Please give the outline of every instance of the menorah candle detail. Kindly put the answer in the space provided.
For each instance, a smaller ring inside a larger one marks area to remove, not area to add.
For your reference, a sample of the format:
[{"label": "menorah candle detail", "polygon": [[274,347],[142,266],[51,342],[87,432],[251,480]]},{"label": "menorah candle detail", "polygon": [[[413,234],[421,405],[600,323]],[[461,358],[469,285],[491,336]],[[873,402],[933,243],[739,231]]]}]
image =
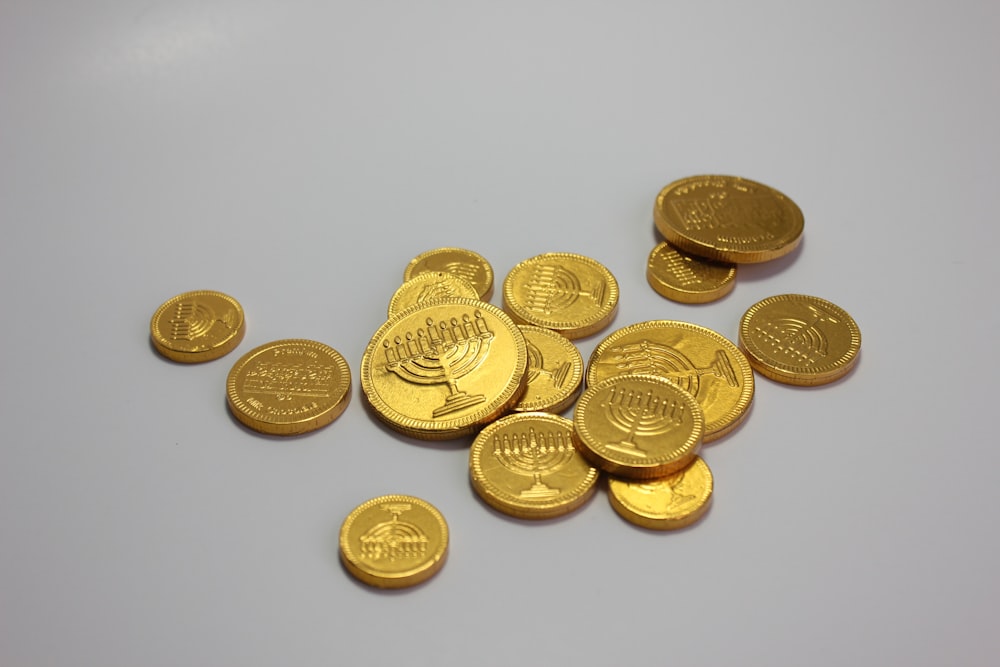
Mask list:
[{"label": "menorah candle detail", "polygon": [[551,487],[542,482],[542,475],[556,471],[573,457],[575,451],[568,434],[560,431],[550,431],[536,434],[535,428],[529,428],[527,432],[514,433],[502,432],[493,437],[493,455],[506,468],[514,473],[532,477],[533,482],[531,487],[520,492],[520,497],[528,499],[540,499],[549,498],[559,495],[560,489]]},{"label": "menorah candle detail", "polygon": [[381,509],[391,514],[391,520],[377,524],[360,537],[362,558],[374,560],[386,560],[391,561],[423,558],[427,550],[428,538],[416,525],[398,520],[401,514],[411,509],[411,505],[406,503],[388,503],[381,506]]},{"label": "menorah candle detail", "polygon": [[678,349],[648,340],[642,340],[637,342],[610,348],[607,363],[612,364],[616,372],[629,373],[645,373],[665,377],[695,396],[699,394],[701,377],[708,374],[724,381],[731,387],[737,387],[739,383],[737,375],[725,351],[717,349],[712,361],[708,366],[700,368]]},{"label": "menorah candle detail", "polygon": [[626,437],[618,443],[608,443],[605,447],[640,457],[646,457],[646,453],[634,443],[636,436],[648,437],[662,434],[683,423],[685,415],[685,405],[674,399],[661,398],[651,390],[644,391],[620,387],[612,387],[609,394],[600,405],[606,412],[611,423],[616,427],[626,432]]},{"label": "menorah candle detail", "polygon": [[559,265],[539,264],[533,268],[525,286],[525,307],[548,314],[567,308],[576,302],[581,296],[590,298],[598,304],[604,300],[605,285],[602,281],[590,290],[585,290],[576,274]]}]

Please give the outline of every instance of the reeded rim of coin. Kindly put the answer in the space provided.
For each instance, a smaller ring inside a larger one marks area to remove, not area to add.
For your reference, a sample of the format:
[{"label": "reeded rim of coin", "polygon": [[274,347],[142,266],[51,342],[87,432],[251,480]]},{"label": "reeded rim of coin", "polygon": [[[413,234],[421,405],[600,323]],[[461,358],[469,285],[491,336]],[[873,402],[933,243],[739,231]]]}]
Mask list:
[{"label": "reeded rim of coin", "polygon": [[413,258],[404,270],[404,282],[421,273],[443,271],[452,274],[469,282],[476,290],[481,300],[488,301],[492,298],[494,286],[494,273],[491,264],[480,254],[471,250],[455,247],[440,247],[422,253]]},{"label": "reeded rim of coin", "polygon": [[680,303],[697,304],[706,303],[718,300],[732,292],[736,283],[736,265],[709,260],[684,252],[664,241],[653,248],[648,256],[646,275],[648,284],[661,296]]},{"label": "reeded rim of coin", "polygon": [[686,467],[664,478],[641,481],[608,478],[608,497],[613,508],[622,517],[631,523],[652,530],[673,530],[689,526],[701,519],[710,507],[713,490],[713,478],[710,468],[701,457],[697,456]]},{"label": "reeded rim of coin", "polygon": [[[525,393],[513,407],[513,411],[519,413],[541,411],[559,413],[569,408],[575,401],[581,389],[584,372],[584,364],[582,355],[574,343],[561,334],[552,330],[531,325],[518,325],[525,338],[528,358],[527,385]],[[541,346],[550,350],[554,347],[562,355],[556,359],[553,367],[545,368],[546,356]],[[547,385],[545,389],[539,388],[540,378],[546,378]]]},{"label": "reeded rim of coin", "polygon": [[240,303],[229,295],[214,290],[197,290],[176,295],[159,306],[152,316],[150,323],[151,340],[156,350],[165,357],[173,361],[183,363],[198,363],[210,361],[224,356],[237,347],[244,337],[246,327],[244,311]]}]

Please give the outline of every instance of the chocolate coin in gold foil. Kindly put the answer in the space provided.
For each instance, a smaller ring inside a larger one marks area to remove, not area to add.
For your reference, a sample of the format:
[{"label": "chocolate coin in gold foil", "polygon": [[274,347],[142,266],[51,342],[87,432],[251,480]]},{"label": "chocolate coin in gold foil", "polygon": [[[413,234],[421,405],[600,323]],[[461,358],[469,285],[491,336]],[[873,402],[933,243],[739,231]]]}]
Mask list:
[{"label": "chocolate coin in gold foil", "polygon": [[245,320],[243,308],[234,298],[217,291],[202,290],[183,293],[173,297],[164,303],[155,311],[150,323],[151,339],[156,351],[175,362],[196,363],[217,359],[235,349],[242,340],[245,333]]},{"label": "chocolate coin in gold foil", "polygon": [[564,411],[572,405],[578,395],[582,382],[584,370],[583,358],[577,347],[567,338],[552,330],[528,325],[517,325],[525,337],[528,361],[527,388],[523,396],[513,408],[514,412],[543,411],[557,413]]},{"label": "chocolate coin in gold foil", "polygon": [[396,291],[390,301],[388,308],[388,317],[407,308],[433,299],[461,297],[479,299],[478,291],[469,282],[450,273],[442,271],[435,272],[431,271],[418,274],[403,283]]},{"label": "chocolate coin in gold foil", "polygon": [[710,507],[713,489],[713,478],[710,469],[701,457],[696,458],[685,467],[665,477],[651,480],[628,480],[609,477],[608,482],[609,501],[616,512],[631,523],[653,530],[671,530],[686,527],[698,521]]},{"label": "chocolate coin in gold foil", "polygon": [[663,241],[653,249],[648,257],[646,274],[648,283],[661,296],[682,303],[706,303],[720,299],[730,293],[735,285],[736,265],[710,261],[684,252]]},{"label": "chocolate coin in gold foil", "polygon": [[494,285],[494,274],[491,264],[481,255],[471,250],[452,247],[443,247],[424,252],[412,259],[404,271],[404,282],[423,272],[445,272],[450,273],[472,284],[481,299],[488,302],[492,297]]}]

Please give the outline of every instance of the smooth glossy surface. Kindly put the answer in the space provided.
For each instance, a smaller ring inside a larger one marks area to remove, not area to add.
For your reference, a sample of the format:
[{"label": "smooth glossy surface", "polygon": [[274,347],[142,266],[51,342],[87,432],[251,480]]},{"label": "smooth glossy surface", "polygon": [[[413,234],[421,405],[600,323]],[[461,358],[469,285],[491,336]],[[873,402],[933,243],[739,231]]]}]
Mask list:
[{"label": "smooth glossy surface", "polygon": [[527,386],[525,393],[511,410],[518,412],[544,411],[559,413],[570,407],[576,399],[581,388],[584,372],[584,362],[579,349],[567,338],[552,330],[528,325],[518,325],[525,339],[528,359]]},{"label": "smooth glossy surface", "polygon": [[608,477],[608,492],[610,503],[617,513],[631,523],[653,530],[672,530],[689,526],[702,518],[709,508],[713,491],[713,475],[702,457],[696,457],[686,467],[663,478],[643,481],[635,481]]}]

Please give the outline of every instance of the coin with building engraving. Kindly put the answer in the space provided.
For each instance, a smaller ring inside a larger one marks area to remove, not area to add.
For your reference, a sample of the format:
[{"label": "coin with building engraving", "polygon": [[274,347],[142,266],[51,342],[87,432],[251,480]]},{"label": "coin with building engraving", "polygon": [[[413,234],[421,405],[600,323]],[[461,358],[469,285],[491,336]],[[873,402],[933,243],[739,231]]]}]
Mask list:
[{"label": "coin with building engraving", "polygon": [[404,271],[404,282],[421,273],[428,272],[447,272],[472,284],[481,300],[488,301],[492,298],[494,286],[494,272],[489,262],[480,254],[471,250],[453,247],[442,247],[423,252],[411,260]]},{"label": "coin with building engraving", "polygon": [[730,293],[735,285],[736,265],[711,261],[684,252],[663,241],[653,249],[648,257],[646,274],[649,285],[661,296],[682,303],[706,303],[720,299]]},{"label": "coin with building engraving", "polygon": [[692,395],[665,378],[649,375],[617,375],[587,388],[578,400],[573,419],[575,433],[574,444],[590,463],[613,475],[630,479],[652,479],[665,476],[686,466],[698,452],[702,444],[704,421],[701,408]]},{"label": "coin with building engraving", "polygon": [[249,351],[232,367],[227,380],[227,397],[230,410],[237,419],[249,428],[266,434],[287,436],[309,432],[328,425],[344,412],[350,400],[351,374],[345,358],[332,347],[316,341],[300,339],[286,339],[271,342]]},{"label": "coin with building engraving", "polygon": [[671,530],[686,527],[700,520],[709,508],[713,491],[713,478],[709,467],[701,457],[697,456],[686,467],[662,478],[647,480],[631,480],[608,477],[608,494],[611,505],[618,514],[631,523],[653,530]]},{"label": "coin with building engraving", "polygon": [[151,341],[158,352],[172,361],[187,363],[197,363],[217,359],[235,349],[242,340],[245,333],[245,319],[242,305],[232,297],[218,291],[202,290],[179,294],[166,301],[155,312],[150,322]]},{"label": "coin with building engraving", "polygon": [[613,376],[627,374],[655,375],[669,380],[692,395],[701,406],[705,421],[704,441],[709,442],[724,436],[738,426],[749,413],[754,394],[754,375],[749,361],[736,345],[714,330],[687,322],[668,320],[652,320],[627,326],[612,332],[595,347],[588,362],[586,381],[589,386]]},{"label": "coin with building engraving", "polygon": [[567,514],[582,506],[595,492],[599,471],[586,461],[573,444],[573,423],[568,419],[548,413],[536,412],[507,415],[488,425],[478,433],[470,449],[469,466],[472,486],[484,502],[503,513],[523,519],[546,519]]},{"label": "coin with building engraving", "polygon": [[674,181],[663,188],[656,198],[654,208],[654,222],[667,241],[686,252],[712,260],[735,263],[756,263],[772,260],[791,252],[800,242],[804,225],[803,214],[795,202],[774,188],[745,178],[723,175],[698,175]]},{"label": "coin with building engraving", "polygon": [[395,292],[391,298],[388,308],[388,317],[407,308],[432,299],[461,297],[478,299],[479,295],[474,286],[464,279],[443,271],[418,273],[403,283]]},{"label": "coin with building engraving", "polygon": [[374,333],[362,356],[361,383],[367,401],[377,417],[394,429],[416,438],[436,440],[451,439],[471,434],[508,411],[523,394],[526,386],[527,354],[524,336],[507,314],[497,307],[477,299],[454,298],[427,301],[397,313]]},{"label": "coin with building engraving", "polygon": [[842,308],[822,298],[798,294],[784,294],[763,299],[750,307],[741,318],[739,332],[739,343],[754,369],[769,378],[782,383],[801,386],[814,386],[832,382],[849,373],[858,360],[861,344],[861,333],[856,321]]},{"label": "coin with building engraving", "polygon": [[592,258],[577,254],[552,252],[534,256],[515,265],[505,278],[503,285],[503,307],[518,324],[528,324],[554,330],[571,339],[589,336],[608,326],[617,312],[619,293],[618,281],[605,266]]},{"label": "coin with building engraving", "polygon": [[583,358],[577,347],[563,335],[549,329],[527,325],[517,325],[525,337],[528,361],[526,392],[512,409],[515,412],[543,411],[557,413],[564,411],[574,403],[582,384],[584,369]]},{"label": "coin with building engraving", "polygon": [[367,501],[350,512],[341,526],[339,537],[339,554],[345,569],[358,580],[377,588],[400,588],[412,586],[428,580],[442,568],[447,557],[449,538],[448,526],[441,512],[428,502],[410,495],[384,495]]}]

